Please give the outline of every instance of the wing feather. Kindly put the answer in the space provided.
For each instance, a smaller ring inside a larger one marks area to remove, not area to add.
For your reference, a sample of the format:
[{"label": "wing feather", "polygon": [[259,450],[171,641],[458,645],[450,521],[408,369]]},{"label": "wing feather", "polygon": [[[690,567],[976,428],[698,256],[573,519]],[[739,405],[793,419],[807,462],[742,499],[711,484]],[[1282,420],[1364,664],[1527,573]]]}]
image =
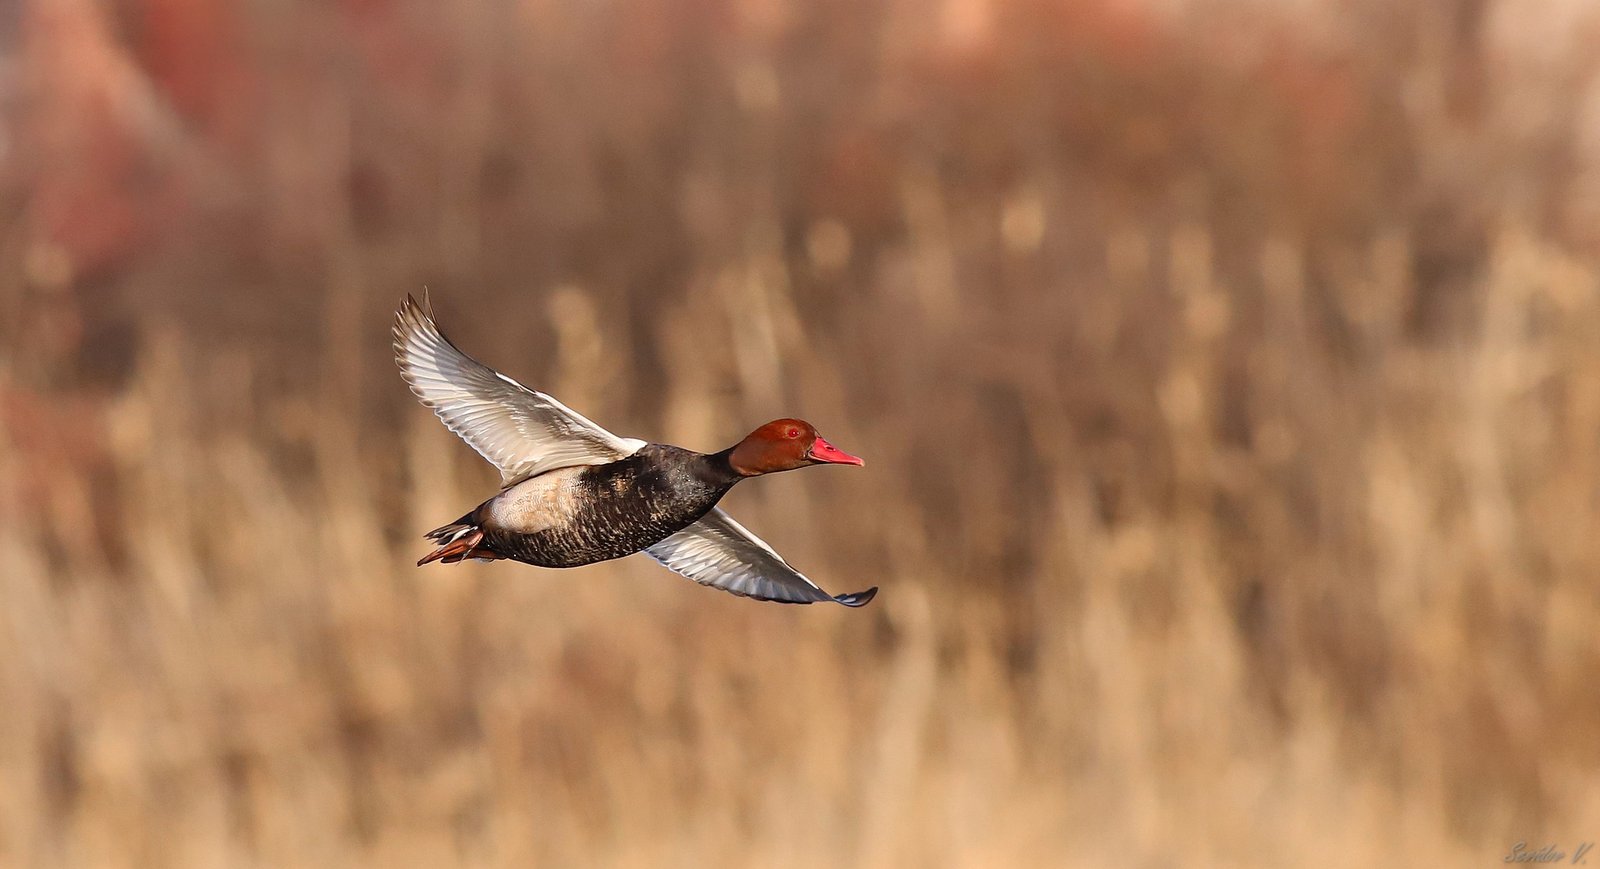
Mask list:
[{"label": "wing feather", "polygon": [[699,583],[758,600],[800,604],[831,601],[854,607],[864,605],[877,593],[876,587],[857,593],[832,596],[790,565],[767,544],[746,529],[720,508],[713,508],[705,517],[644,551],[668,568]]},{"label": "wing feather", "polygon": [[396,360],[404,378],[420,401],[434,410],[447,427],[500,470],[505,485],[557,468],[611,462],[636,452],[646,442],[616,436],[545,393],[532,390],[469,357],[453,345],[436,326],[431,310],[408,295],[397,312],[393,333]]}]

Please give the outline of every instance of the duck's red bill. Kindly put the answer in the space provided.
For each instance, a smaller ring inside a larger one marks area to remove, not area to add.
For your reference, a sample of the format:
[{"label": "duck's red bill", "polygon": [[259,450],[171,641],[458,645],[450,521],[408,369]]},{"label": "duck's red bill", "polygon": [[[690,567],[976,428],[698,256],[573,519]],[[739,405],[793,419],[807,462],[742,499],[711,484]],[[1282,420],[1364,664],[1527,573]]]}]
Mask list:
[{"label": "duck's red bill", "polygon": [[861,458],[844,452],[838,449],[819,436],[815,441],[809,452],[809,456],[813,461],[863,466],[864,462]]}]

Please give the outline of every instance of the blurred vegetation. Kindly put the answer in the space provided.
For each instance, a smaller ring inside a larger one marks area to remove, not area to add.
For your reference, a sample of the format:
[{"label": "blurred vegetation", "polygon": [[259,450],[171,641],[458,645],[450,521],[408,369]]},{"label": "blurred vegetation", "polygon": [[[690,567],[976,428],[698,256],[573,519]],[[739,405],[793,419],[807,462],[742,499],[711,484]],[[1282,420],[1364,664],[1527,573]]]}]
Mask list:
[{"label": "blurred vegetation", "polygon": [[[1600,207],[1600,14],[1583,2],[938,2],[419,0],[25,0],[0,10],[0,864],[21,866],[680,865],[1481,865],[1518,843],[1570,845],[1600,832],[1600,645]],[[409,397],[392,365],[387,329],[396,300],[423,287],[464,349],[626,435],[719,449],[767,417],[803,415],[869,466],[764,479],[730,495],[729,507],[828,589],[884,588],[867,610],[765,606],[698,588],[639,558],[559,574],[505,563],[418,570],[422,534],[493,492],[494,474]]]}]

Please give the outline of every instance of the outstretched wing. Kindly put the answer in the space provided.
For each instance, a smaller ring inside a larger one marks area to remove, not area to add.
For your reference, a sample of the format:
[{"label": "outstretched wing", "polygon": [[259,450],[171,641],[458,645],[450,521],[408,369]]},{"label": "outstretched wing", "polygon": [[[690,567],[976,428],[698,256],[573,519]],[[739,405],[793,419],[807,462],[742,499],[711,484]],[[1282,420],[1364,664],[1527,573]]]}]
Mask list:
[{"label": "outstretched wing", "polygon": [[630,455],[646,444],[642,441],[617,437],[545,393],[529,389],[465,355],[440,333],[430,310],[408,295],[398,310],[393,331],[396,360],[404,378],[421,402],[434,410],[447,427],[500,470],[505,485],[557,468],[606,463]]},{"label": "outstretched wing", "polygon": [[863,606],[877,594],[877,587],[860,592],[835,596],[828,594],[790,565],[767,544],[747,530],[719,508],[713,508],[706,516],[644,551],[667,567],[699,583],[759,600],[801,604],[831,601],[854,607]]}]

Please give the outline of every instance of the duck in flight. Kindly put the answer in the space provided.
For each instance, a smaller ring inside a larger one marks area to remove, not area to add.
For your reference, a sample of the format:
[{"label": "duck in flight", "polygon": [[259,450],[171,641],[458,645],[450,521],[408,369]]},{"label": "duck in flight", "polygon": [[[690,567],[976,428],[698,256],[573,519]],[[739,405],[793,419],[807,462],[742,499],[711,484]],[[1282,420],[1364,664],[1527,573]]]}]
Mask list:
[{"label": "duck in flight", "polygon": [[417,563],[508,559],[543,567],[574,567],[643,552],[672,570],[699,583],[758,600],[800,604],[830,601],[857,608],[872,600],[878,588],[832,596],[786,562],[773,549],[716,506],[723,495],[744,478],[822,464],[863,465],[862,459],[835,448],[802,419],[779,419],[762,425],[734,446],[712,454],[616,436],[543,392],[532,390],[463,354],[438,329],[431,310],[408,295],[397,312],[393,333],[397,364],[414,394],[456,434],[502,472],[502,490],[460,518],[426,534],[438,547]]}]

